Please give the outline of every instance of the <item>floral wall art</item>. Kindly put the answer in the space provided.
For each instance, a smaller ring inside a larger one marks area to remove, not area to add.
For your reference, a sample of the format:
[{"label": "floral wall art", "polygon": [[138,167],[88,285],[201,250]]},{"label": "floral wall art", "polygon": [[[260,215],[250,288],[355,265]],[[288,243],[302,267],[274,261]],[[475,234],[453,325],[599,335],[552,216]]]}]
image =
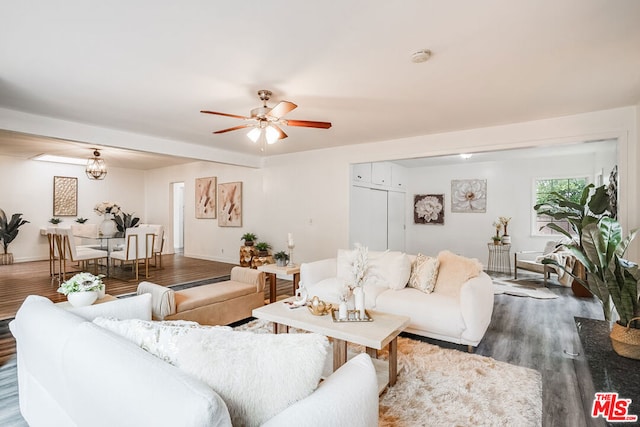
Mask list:
[{"label": "floral wall art", "polygon": [[218,184],[218,225],[224,227],[242,227],[242,182],[234,182],[230,183]]},{"label": "floral wall art", "polygon": [[414,224],[431,224],[444,225],[444,194],[429,194],[427,195],[414,195]]},{"label": "floral wall art", "polygon": [[468,180],[451,180],[451,212],[474,213],[482,213],[486,212],[486,206],[487,184],[486,180],[474,179]]},{"label": "floral wall art", "polygon": [[217,177],[207,177],[205,178],[197,178],[195,188],[196,193],[195,196],[195,201],[196,205],[195,208],[196,218],[201,219],[215,219],[217,214],[216,201]]}]

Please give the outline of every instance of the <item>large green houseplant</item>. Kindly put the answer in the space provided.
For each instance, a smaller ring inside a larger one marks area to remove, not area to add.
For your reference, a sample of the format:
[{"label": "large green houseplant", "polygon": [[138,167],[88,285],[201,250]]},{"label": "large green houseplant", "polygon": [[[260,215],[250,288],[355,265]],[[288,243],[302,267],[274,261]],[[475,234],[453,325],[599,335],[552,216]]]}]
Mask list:
[{"label": "large green houseplant", "polygon": [[7,219],[7,216],[4,211],[0,208],[0,239],[2,242],[4,251],[0,259],[0,264],[13,264],[13,254],[8,252],[8,246],[17,236],[21,226],[29,222],[29,221],[22,219],[22,213],[16,213],[12,215],[10,220]]},{"label": "large green houseplant", "polygon": [[[619,354],[629,357],[640,358],[640,347],[636,350],[630,349],[628,344],[619,342],[621,337],[627,337],[637,334],[640,345],[640,312],[639,297],[640,277],[637,264],[624,259],[625,252],[637,234],[637,230],[632,230],[624,239],[621,225],[608,215],[608,198],[605,187],[600,187],[589,197],[593,185],[584,188],[581,199],[582,205],[563,203],[567,220],[571,218],[570,222],[578,235],[578,239],[573,239],[571,243],[565,245],[587,272],[586,276],[577,275],[562,266],[552,259],[544,259],[543,264],[551,264],[562,268],[600,300],[606,320],[612,321],[616,312],[619,318],[613,326],[611,335],[614,348]],[[549,225],[550,228],[560,231],[560,227]],[[632,328],[631,332],[624,328]],[[573,237],[567,232],[562,233]]]}]

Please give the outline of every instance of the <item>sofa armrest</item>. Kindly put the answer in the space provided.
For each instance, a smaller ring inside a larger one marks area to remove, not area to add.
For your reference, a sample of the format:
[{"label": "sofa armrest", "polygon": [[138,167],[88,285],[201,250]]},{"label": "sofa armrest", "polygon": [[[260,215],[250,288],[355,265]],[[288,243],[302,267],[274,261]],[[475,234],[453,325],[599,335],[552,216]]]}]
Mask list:
[{"label": "sofa armrest", "polygon": [[350,360],[325,380],[314,393],[290,406],[266,422],[262,427],[312,427],[335,426],[368,427],[378,425],[378,390],[375,369],[368,354],[363,353]]},{"label": "sofa armrest", "polygon": [[264,292],[265,282],[265,274],[264,272],[249,268],[236,266],[232,268],[230,278],[231,281],[242,282],[242,283],[253,284],[256,286],[256,292]]},{"label": "sofa armrest", "polygon": [[460,293],[460,307],[462,316],[466,326],[462,336],[466,340],[470,342],[475,346],[481,341],[490,323],[493,310],[494,302],[493,283],[490,277],[482,271],[479,276],[471,279],[462,285]]},{"label": "sofa armrest", "polygon": [[332,258],[306,263],[302,263],[300,269],[300,286],[305,286],[309,284],[314,284],[328,278],[335,277],[337,274],[337,258]]},{"label": "sofa armrest", "polygon": [[152,294],[152,316],[154,320],[163,320],[166,316],[176,314],[175,292],[171,288],[144,281],[138,284],[137,295],[148,293]]}]

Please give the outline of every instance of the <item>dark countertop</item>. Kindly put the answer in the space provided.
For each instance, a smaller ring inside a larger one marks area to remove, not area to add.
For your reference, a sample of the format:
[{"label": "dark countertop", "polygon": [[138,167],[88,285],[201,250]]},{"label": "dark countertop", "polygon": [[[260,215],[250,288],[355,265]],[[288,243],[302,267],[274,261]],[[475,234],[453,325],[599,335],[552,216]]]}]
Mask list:
[{"label": "dark countertop", "polygon": [[[638,415],[639,422],[631,425],[640,424],[640,360],[634,360],[620,356],[613,350],[610,337],[610,324],[606,321],[579,317],[575,317],[576,328],[582,345],[584,365],[588,368],[592,378],[580,378],[580,373],[578,380],[587,384],[586,388],[580,387],[590,395],[582,396],[586,414],[589,417],[594,398],[593,392],[618,392],[619,398],[632,399],[628,412],[629,415]],[[629,423],[616,423],[610,425],[630,425]],[[577,365],[575,371],[579,373]]]}]

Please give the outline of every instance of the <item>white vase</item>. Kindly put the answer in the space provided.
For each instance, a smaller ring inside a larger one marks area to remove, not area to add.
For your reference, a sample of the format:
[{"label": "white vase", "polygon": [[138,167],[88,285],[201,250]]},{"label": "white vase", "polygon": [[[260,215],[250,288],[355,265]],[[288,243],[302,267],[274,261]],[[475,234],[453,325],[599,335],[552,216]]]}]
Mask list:
[{"label": "white vase", "polygon": [[509,244],[511,243],[511,239],[509,235],[503,235],[501,239],[502,244]]},{"label": "white vase", "polygon": [[360,317],[363,318],[365,313],[364,312],[365,308],[364,297],[364,290],[360,287],[356,287],[354,291],[355,301],[355,309],[360,312]]},{"label": "white vase", "polygon": [[114,219],[114,215],[110,213],[105,213],[103,221],[99,224],[99,235],[109,237],[113,236],[117,231],[117,227]]},{"label": "white vase", "polygon": [[73,292],[68,294],[67,298],[70,304],[75,307],[79,307],[88,306],[92,304],[97,300],[98,296],[98,291],[87,291],[85,292]]}]

